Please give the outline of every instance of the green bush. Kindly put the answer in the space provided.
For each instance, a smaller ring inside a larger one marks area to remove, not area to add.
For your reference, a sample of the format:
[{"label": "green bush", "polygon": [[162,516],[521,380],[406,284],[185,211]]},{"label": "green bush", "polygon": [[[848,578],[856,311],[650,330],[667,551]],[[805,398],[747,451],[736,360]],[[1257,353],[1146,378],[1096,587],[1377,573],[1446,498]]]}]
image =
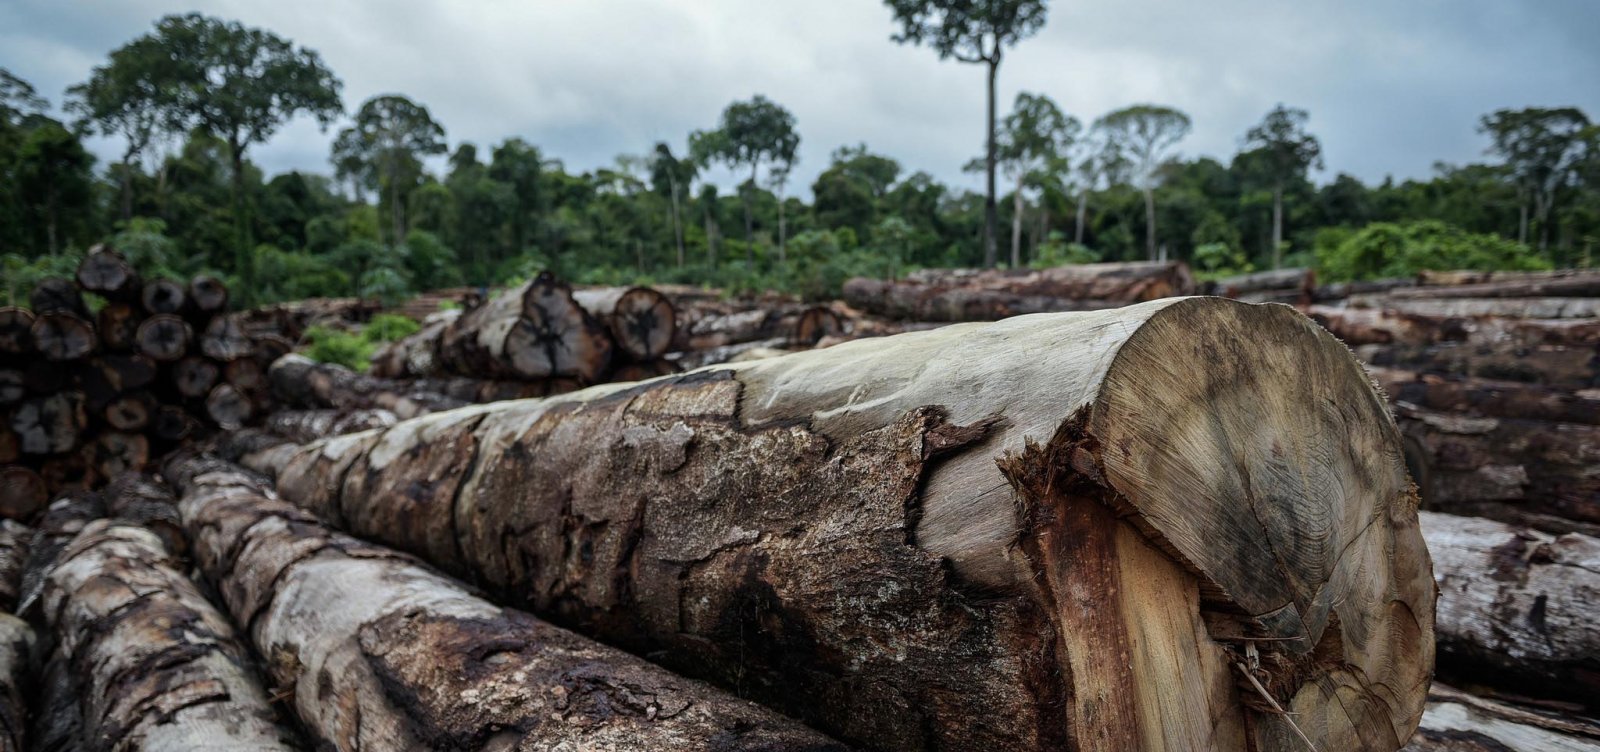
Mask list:
[{"label": "green bush", "polygon": [[365,371],[369,365],[371,356],[376,352],[377,345],[359,334],[354,334],[322,326],[313,326],[305,332],[304,339],[307,345],[304,351],[304,356],[320,362],[339,364],[357,371]]},{"label": "green bush", "polygon": [[1525,245],[1493,235],[1471,233],[1435,219],[1404,223],[1373,223],[1334,245],[1332,237],[1318,237],[1315,253],[1319,276],[1332,281],[1411,276],[1422,270],[1471,270],[1484,271],[1549,269],[1551,265]]},{"label": "green bush", "polygon": [[403,338],[419,330],[420,326],[417,322],[408,317],[394,314],[378,314],[362,329],[361,336],[363,341],[373,344],[395,341]]},{"label": "green bush", "polygon": [[1046,241],[1036,248],[1034,258],[1028,263],[1029,267],[1036,269],[1044,269],[1073,264],[1094,263],[1100,261],[1100,254],[1092,249],[1081,244],[1066,242],[1064,234],[1059,231],[1050,231]]},{"label": "green bush", "polygon": [[50,277],[73,278],[82,255],[74,251],[61,254],[28,259],[18,254],[4,254],[0,259],[0,304],[9,305],[27,306],[32,289],[41,280]]}]

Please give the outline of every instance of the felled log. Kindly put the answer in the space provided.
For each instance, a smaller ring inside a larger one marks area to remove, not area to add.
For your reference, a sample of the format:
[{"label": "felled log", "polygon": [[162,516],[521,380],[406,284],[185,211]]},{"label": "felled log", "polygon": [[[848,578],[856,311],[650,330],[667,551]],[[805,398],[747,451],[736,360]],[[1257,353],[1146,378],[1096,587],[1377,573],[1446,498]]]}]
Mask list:
[{"label": "felled log", "polygon": [[9,613],[0,613],[0,752],[23,752],[30,749],[26,732],[28,717],[29,700],[32,696],[33,655],[38,638],[33,628],[25,621]]},{"label": "felled log", "polygon": [[254,346],[240,318],[228,314],[211,318],[199,339],[200,349],[203,354],[216,360],[226,362],[246,357],[252,354]]},{"label": "felled log", "polygon": [[18,307],[0,307],[0,357],[22,356],[33,352],[33,342],[31,332],[35,317],[31,311]]},{"label": "felled log", "polygon": [[659,359],[667,353],[677,330],[676,311],[671,301],[663,294],[647,287],[612,287],[608,288],[580,290],[572,293],[573,300],[587,312],[608,327],[618,350],[630,360],[641,362]]},{"label": "felled log", "polygon": [[46,580],[66,546],[92,521],[104,517],[106,508],[99,492],[77,491],[61,495],[54,499],[34,524],[35,533],[31,540],[27,562],[23,570],[17,608],[18,614],[27,614],[34,608],[43,592]]},{"label": "felled log", "polygon": [[192,436],[199,428],[198,420],[180,405],[162,405],[157,411],[151,430],[153,436],[166,442],[180,442]]},{"label": "felled log", "polygon": [[266,692],[228,621],[203,596],[154,533],[137,526],[96,519],[63,549],[47,577],[42,610],[59,639],[58,649],[73,673],[81,711],[80,738],[85,747],[99,749],[213,749],[290,750],[298,747],[291,734],[278,724]]},{"label": "felled log", "polygon": [[[612,376],[613,382],[639,381],[680,372],[681,368],[672,361],[662,359],[638,363],[628,363],[616,369]],[[559,394],[563,392],[553,392],[550,394]],[[547,394],[538,396],[551,396]],[[478,400],[481,402],[489,400]]]},{"label": "felled log", "polygon": [[812,347],[825,338],[842,335],[846,329],[844,319],[831,308],[824,306],[814,306],[803,311],[796,325],[793,343],[801,347]]},{"label": "felled log", "polygon": [[143,473],[131,472],[113,477],[101,493],[107,516],[122,522],[132,524],[149,531],[160,539],[168,553],[180,559],[187,556],[189,548],[186,532],[177,511],[175,496],[170,488],[154,476]]},{"label": "felled log", "polygon": [[1404,402],[1431,410],[1472,416],[1506,418],[1600,425],[1600,396],[1532,383],[1428,374],[1399,369],[1374,367],[1367,370],[1392,401]]},{"label": "felled log", "polygon": [[596,384],[610,367],[614,346],[609,331],[575,301],[569,288],[545,271],[529,282],[501,293],[477,308],[469,310],[440,332],[435,349],[438,365],[447,373],[477,377],[532,379],[569,377]]},{"label": "felled log", "polygon": [[1594,318],[1600,315],[1600,298],[1574,297],[1489,298],[1464,298],[1454,297],[1437,299],[1396,297],[1391,293],[1376,297],[1357,296],[1350,299],[1349,304],[1353,307],[1379,308],[1426,316],[1466,317],[1495,316],[1513,318],[1552,319]]},{"label": "felled log", "polygon": [[379,408],[350,410],[326,409],[296,410],[280,410],[269,416],[262,427],[295,443],[306,443],[322,438],[376,428],[385,428],[398,422],[397,416],[391,411]]},{"label": "felled log", "polygon": [[1420,519],[1440,589],[1436,622],[1440,670],[1455,681],[1466,680],[1516,692],[1588,705],[1589,712],[1600,710],[1600,623],[1593,618],[1594,599],[1600,592],[1600,539],[1576,534],[1557,536],[1483,519],[1423,512]]},{"label": "felled log", "polygon": [[903,281],[885,281],[856,278],[845,282],[843,296],[851,306],[878,315],[917,321],[988,321],[1028,313],[1095,310],[1195,292],[1195,285],[1186,265],[1179,262],[1123,262],[1064,266],[1041,270],[1022,269],[1010,270],[922,270],[909,274]]},{"label": "felled log", "polygon": [[1388,293],[1391,298],[1424,299],[1463,298],[1523,298],[1590,297],[1600,296],[1600,272],[1583,270],[1565,270],[1553,272],[1514,273],[1447,273],[1423,272],[1419,274],[1420,287],[1392,291]]},{"label": "felled log", "polygon": [[32,326],[31,334],[36,350],[46,358],[53,361],[70,361],[84,358],[94,351],[99,344],[94,325],[84,319],[70,313],[44,313],[37,316]]},{"label": "felled log", "polygon": [[436,377],[446,372],[438,358],[437,349],[441,336],[463,313],[459,308],[435,313],[423,320],[421,328],[412,334],[383,346],[372,357],[369,373],[378,378],[427,377]]},{"label": "felled log", "polygon": [[26,566],[33,530],[20,522],[7,518],[0,521],[0,613],[13,613],[16,609],[22,584],[22,574]]},{"label": "felled log", "polygon": [[254,404],[248,396],[232,384],[222,383],[213,387],[205,398],[205,412],[212,422],[224,430],[234,430],[240,428],[254,416]]},{"label": "felled log", "polygon": [[138,328],[135,339],[140,353],[158,362],[172,362],[180,359],[188,352],[192,334],[189,324],[177,316],[170,314],[158,314],[145,319]]},{"label": "felled log", "polygon": [[171,279],[159,278],[145,282],[142,288],[140,300],[145,311],[152,315],[177,315],[184,311],[187,301],[186,289],[184,285]]},{"label": "felled log", "polygon": [[762,342],[780,339],[787,340],[793,337],[804,309],[796,304],[785,304],[776,306],[761,306],[724,312],[702,313],[680,326],[680,332],[672,347],[674,351],[686,353],[709,350],[754,342]]},{"label": "felled log", "polygon": [[1364,345],[1353,348],[1359,358],[1375,366],[1411,370],[1419,372],[1540,384],[1554,388],[1578,390],[1600,387],[1600,362],[1593,347],[1527,346],[1512,344],[1475,344],[1467,342],[1451,342],[1434,345]]},{"label": "felled log", "polygon": [[21,451],[25,454],[37,455],[56,454],[70,451],[77,446],[81,435],[87,426],[84,394],[74,391],[61,391],[51,395],[21,402],[12,412],[11,427],[19,439]]},{"label": "felled log", "polygon": [[142,316],[133,304],[116,302],[106,304],[97,315],[96,328],[103,349],[113,351],[133,350],[136,346],[138,325],[142,322]]},{"label": "felled log", "polygon": [[1296,727],[1320,749],[1398,749],[1417,724],[1432,666],[1432,583],[1394,422],[1345,346],[1290,308],[1188,297],[1093,313],[1026,317],[882,338],[554,398],[462,408],[249,461],[276,474],[279,492],[327,520],[480,580],[517,604],[795,715],[844,740],[879,749],[1305,749]]},{"label": "felled log", "polygon": [[93,487],[101,480],[96,471],[93,453],[94,448],[92,444],[87,444],[71,452],[46,458],[39,466],[41,475],[51,496],[56,496],[66,492],[87,490]]},{"label": "felled log", "polygon": [[0,369],[0,406],[7,406],[22,401],[28,394],[26,379],[24,371],[17,369]]},{"label": "felled log", "polygon": [[106,424],[117,431],[132,432],[142,432],[150,425],[158,406],[156,398],[148,392],[136,391],[121,395],[102,410],[102,418]]},{"label": "felled log", "polygon": [[1423,500],[1430,510],[1458,513],[1474,502],[1513,502],[1524,511],[1600,524],[1600,478],[1592,470],[1600,461],[1600,426],[1510,418],[1474,417],[1433,411],[1400,402],[1394,407],[1403,434],[1415,449],[1412,464],[1421,466],[1416,479]]},{"label": "felled log", "polygon": [[120,392],[144,389],[154,384],[158,376],[158,367],[154,360],[140,354],[113,354],[102,356],[91,361],[91,365],[101,370],[107,380]]},{"label": "felled log", "polygon": [[1199,286],[1204,293],[1252,302],[1279,302],[1295,304],[1310,304],[1315,298],[1316,288],[1316,276],[1314,270],[1307,268],[1287,268],[1251,273],[1223,278],[1204,283]]},{"label": "felled log", "polygon": [[192,399],[203,399],[217,383],[220,371],[216,363],[203,357],[191,356],[177,360],[172,369],[172,380],[179,395]]},{"label": "felled log", "polygon": [[268,370],[267,379],[274,396],[283,403],[299,408],[353,410],[378,408],[388,410],[402,418],[463,406],[464,402],[431,392],[407,389],[398,382],[392,383],[361,374],[335,364],[320,363],[300,355],[293,354],[277,359]]},{"label": "felled log", "polygon": [[747,750],[820,752],[845,749],[818,734],[758,706],[672,674],[645,661],[529,617],[493,605],[409,557],[335,534],[291,505],[272,499],[248,474],[203,460],[173,463],[173,477],[182,488],[181,510],[195,538],[198,567],[215,583],[238,623],[250,624],[253,641],[268,658],[268,670],[321,748],[398,750],[419,749]]},{"label": "felled log", "polygon": [[187,292],[187,296],[197,312],[206,316],[213,316],[223,313],[227,308],[230,293],[222,281],[212,276],[203,274],[192,277]]},{"label": "felled log", "polygon": [[32,518],[39,510],[43,509],[48,500],[48,492],[45,482],[38,472],[31,468],[21,465],[0,465],[0,516],[6,519],[27,521]]},{"label": "felled log", "polygon": [[1600,723],[1576,715],[1561,715],[1532,708],[1521,707],[1472,695],[1436,682],[1429,691],[1428,703],[1418,730],[1410,743],[1404,748],[1406,752],[1502,752],[1522,750],[1544,752],[1600,752]]},{"label": "felled log", "polygon": [[48,314],[65,314],[85,319],[90,318],[90,314],[79,289],[71,279],[51,277],[40,280],[31,291],[29,300],[33,313],[37,316]]},{"label": "felled log", "polygon": [[111,301],[137,303],[142,289],[140,277],[124,256],[108,246],[100,245],[90,250],[76,268],[76,282],[84,290],[98,294]]}]

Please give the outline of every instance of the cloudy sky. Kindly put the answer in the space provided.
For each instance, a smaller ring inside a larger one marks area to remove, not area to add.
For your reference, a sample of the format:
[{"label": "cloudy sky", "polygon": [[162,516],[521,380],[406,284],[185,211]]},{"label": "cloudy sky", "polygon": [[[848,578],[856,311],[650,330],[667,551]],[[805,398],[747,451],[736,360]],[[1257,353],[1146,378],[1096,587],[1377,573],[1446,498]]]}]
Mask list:
[{"label": "cloudy sky", "polygon": [[[54,104],[113,48],[146,31],[160,15],[197,10],[275,31],[317,51],[342,79],[348,110],[371,95],[399,92],[423,103],[446,128],[450,140],[489,144],[515,134],[579,171],[610,163],[620,153],[643,153],[658,139],[680,148],[691,130],[711,127],[725,104],[760,92],[788,107],[797,117],[802,140],[796,186],[808,186],[837,146],[861,142],[949,182],[978,187],[959,167],[982,149],[982,67],[941,61],[929,49],[893,45],[891,14],[875,0],[186,0],[0,0],[0,65],[34,83]],[[1479,115],[1504,106],[1575,105],[1600,118],[1600,3],[1595,0],[1208,0],[1053,1],[1045,29],[1010,52],[1001,69],[1002,112],[1019,90],[1045,93],[1083,121],[1136,101],[1170,104],[1191,113],[1195,128],[1180,150],[1228,158],[1248,128],[1279,101],[1308,109],[1329,168],[1372,180],[1427,176],[1436,161],[1463,162],[1479,158],[1485,143],[1473,129]],[[327,170],[329,134],[297,121],[250,155],[269,170]],[[114,154],[114,144],[96,143],[102,157]]]}]

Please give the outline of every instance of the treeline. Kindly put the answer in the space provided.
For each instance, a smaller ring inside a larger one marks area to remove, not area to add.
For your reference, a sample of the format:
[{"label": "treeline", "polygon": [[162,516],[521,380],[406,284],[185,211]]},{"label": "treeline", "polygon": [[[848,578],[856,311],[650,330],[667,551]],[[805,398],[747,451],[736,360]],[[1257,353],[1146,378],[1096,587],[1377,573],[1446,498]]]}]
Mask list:
[{"label": "treeline", "polygon": [[[226,277],[244,304],[317,296],[361,295],[389,298],[446,286],[500,284],[547,268],[579,283],[684,282],[831,296],[848,276],[896,276],[917,267],[1015,265],[1159,258],[1187,260],[1204,275],[1281,266],[1315,266],[1329,280],[1389,276],[1427,268],[1538,268],[1589,264],[1600,232],[1600,129],[1574,107],[1501,110],[1481,119],[1488,160],[1481,164],[1439,165],[1430,179],[1368,185],[1343,172],[1319,186],[1308,177],[1323,161],[1307,112],[1279,105],[1240,137],[1241,150],[1227,160],[1179,155],[1191,120],[1173,107],[1137,104],[1084,123],[1042,95],[1025,93],[995,123],[993,166],[999,178],[993,220],[986,218],[986,196],[945,185],[861,144],[837,148],[812,186],[789,183],[801,146],[794,115],[762,95],[734,104],[680,145],[644,144],[610,166],[580,173],[517,136],[494,144],[454,143],[424,105],[399,94],[373,97],[346,118],[338,78],[314,52],[264,30],[190,13],[161,19],[152,31],[111,52],[88,80],[65,91],[66,121],[51,118],[49,103],[26,82],[0,69],[0,251],[4,254],[5,300],[17,300],[39,276],[69,272],[85,247],[108,240],[142,269],[182,277],[204,272]],[[307,115],[336,130],[329,173],[264,174],[249,155],[289,119]],[[82,144],[90,133],[111,137],[125,150],[101,169]],[[706,179],[712,165],[726,165],[742,180],[722,187]],[[968,168],[988,171],[980,156]]]}]

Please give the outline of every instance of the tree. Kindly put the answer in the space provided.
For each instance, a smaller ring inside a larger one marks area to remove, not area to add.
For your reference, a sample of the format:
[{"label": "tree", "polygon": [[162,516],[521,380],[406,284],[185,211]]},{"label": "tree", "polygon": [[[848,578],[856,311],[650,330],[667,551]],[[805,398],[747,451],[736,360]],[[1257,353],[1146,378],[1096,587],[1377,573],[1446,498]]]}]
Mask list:
[{"label": "tree", "polygon": [[1084,244],[1089,194],[1096,190],[1102,181],[1114,184],[1127,172],[1129,166],[1116,141],[1108,137],[1104,130],[1097,126],[1091,130],[1089,137],[1078,142],[1075,175],[1077,194],[1074,233],[1074,243],[1080,245]]},{"label": "tree", "polygon": [[751,178],[742,186],[746,231],[746,266],[753,265],[754,226],[753,195],[759,184],[759,171],[762,163],[770,161],[779,172],[784,172],[794,164],[799,143],[794,116],[782,106],[758,94],[748,101],[732,103],[724,110],[716,136],[700,135],[701,148],[707,158],[725,163],[733,169],[748,165]]},{"label": "tree", "polygon": [[514,201],[510,218],[511,240],[514,253],[523,254],[533,242],[533,236],[548,201],[545,183],[546,168],[559,168],[559,164],[546,159],[539,149],[519,137],[506,140],[492,150],[487,173],[489,177],[510,187]]},{"label": "tree", "polygon": [[1305,110],[1286,107],[1280,103],[1266,115],[1262,123],[1249,130],[1245,140],[1245,148],[1256,150],[1260,155],[1259,165],[1265,172],[1271,186],[1273,202],[1272,249],[1272,267],[1280,268],[1283,243],[1283,197],[1285,185],[1291,181],[1304,179],[1308,168],[1322,169],[1321,145],[1316,137],[1306,132],[1305,126],[1308,116]]},{"label": "tree", "polygon": [[677,267],[685,266],[684,232],[681,207],[682,193],[698,174],[698,166],[692,157],[681,159],[676,158],[666,143],[658,141],[650,159],[650,179],[653,191],[669,199],[671,224],[676,250]]},{"label": "tree", "polygon": [[1115,111],[1102,117],[1096,124],[1116,145],[1117,151],[1130,159],[1135,179],[1145,198],[1147,258],[1157,260],[1157,238],[1154,190],[1162,164],[1168,159],[1170,149],[1190,132],[1191,126],[1190,118],[1180,111],[1166,106],[1141,104]]},{"label": "tree", "polygon": [[152,142],[166,134],[181,132],[184,128],[184,114],[179,107],[176,66],[180,63],[170,56],[151,38],[146,35],[113,51],[107,64],[94,68],[88,81],[68,88],[67,110],[77,115],[79,129],[122,140],[123,150],[119,179],[121,219],[126,222],[132,218],[132,179],[135,161]]},{"label": "tree", "polygon": [[48,101],[39,95],[31,84],[13,74],[5,68],[0,68],[0,123],[10,127],[19,127],[27,118],[39,115],[50,106]]},{"label": "tree", "polygon": [[271,32],[194,13],[162,17],[152,37],[141,37],[165,51],[175,63],[172,84],[180,93],[177,105],[186,121],[226,142],[231,164],[233,216],[236,238],[235,272],[248,283],[251,278],[249,221],[244,203],[244,161],[247,148],[265,141],[283,124],[300,113],[309,114],[325,128],[343,111],[338,92],[342,85],[316,52],[299,47]]},{"label": "tree", "polygon": [[444,129],[432,119],[426,107],[399,95],[382,95],[367,100],[356,114],[354,124],[341,132],[334,143],[333,161],[340,170],[357,169],[389,197],[392,244],[400,244],[406,236],[404,209],[410,190],[402,188],[405,183],[415,184],[421,173],[421,160],[425,156],[445,153]]},{"label": "tree", "polygon": [[17,155],[16,184],[21,196],[31,204],[33,221],[44,228],[46,235],[45,248],[51,256],[61,251],[59,233],[63,219],[68,216],[82,217],[89,209],[92,199],[92,158],[84,149],[78,137],[57,122],[49,121],[29,131]]},{"label": "tree", "polygon": [[998,70],[1004,49],[1035,33],[1044,24],[1047,12],[1044,0],[885,0],[902,28],[892,39],[899,43],[928,44],[943,58],[952,58],[965,63],[987,65],[986,168],[986,190],[984,242],[984,264],[992,268],[997,261],[996,148],[996,87]]},{"label": "tree", "polygon": [[1539,248],[1544,249],[1548,243],[1548,221],[1559,191],[1571,178],[1573,169],[1582,152],[1580,136],[1589,124],[1587,116],[1578,108],[1528,108],[1520,110],[1502,109],[1481,118],[1479,130],[1489,135],[1493,142],[1489,152],[1502,158],[1523,198],[1518,229],[1518,242],[1528,242],[1529,202],[1533,203],[1533,220],[1539,223]]},{"label": "tree", "polygon": [[1010,268],[1021,268],[1021,239],[1024,208],[1024,185],[1032,173],[1061,160],[1076,140],[1082,125],[1074,118],[1064,115],[1057,105],[1046,96],[1020,92],[1017,97],[1013,110],[1003,121],[995,150],[995,158],[1008,178],[1014,182]]}]

